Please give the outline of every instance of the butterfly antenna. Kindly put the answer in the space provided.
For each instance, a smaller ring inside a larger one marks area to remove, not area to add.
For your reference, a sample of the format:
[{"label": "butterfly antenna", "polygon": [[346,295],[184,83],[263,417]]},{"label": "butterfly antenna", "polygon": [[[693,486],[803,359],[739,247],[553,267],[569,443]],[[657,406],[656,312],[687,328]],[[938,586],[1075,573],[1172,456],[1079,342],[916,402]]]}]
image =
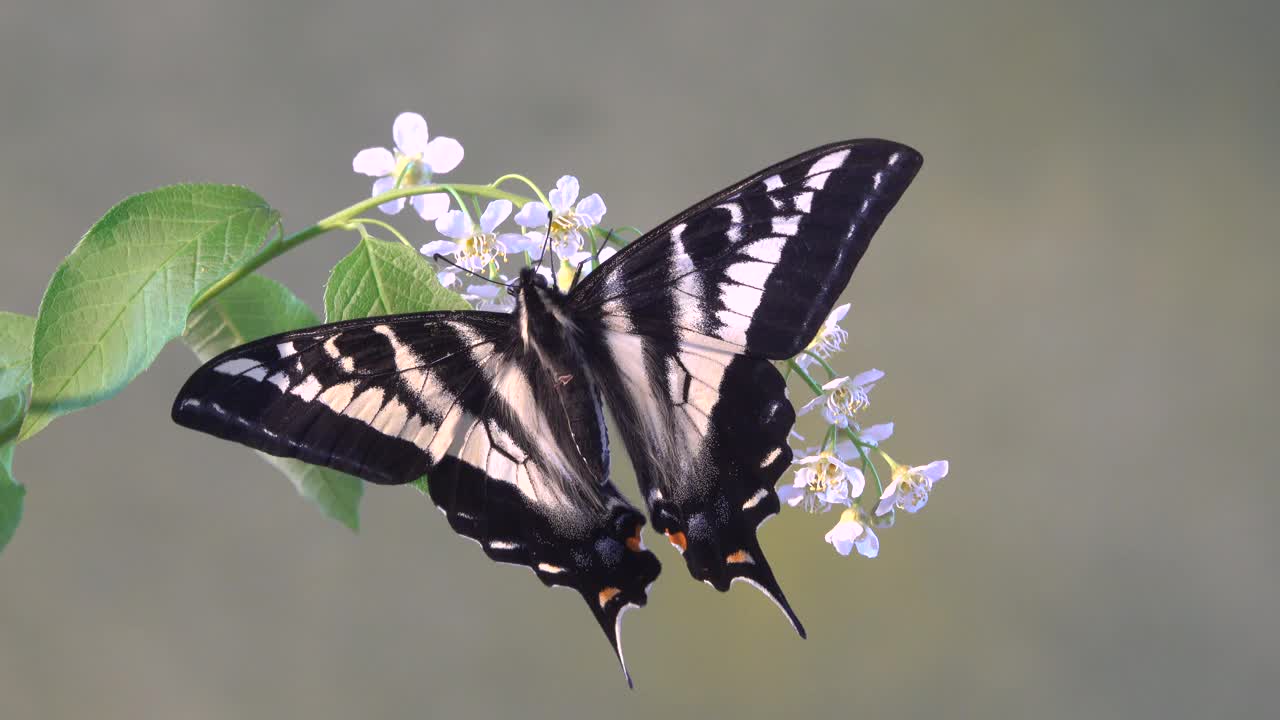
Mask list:
[{"label": "butterfly antenna", "polygon": [[449,259],[440,253],[435,253],[432,258],[435,261],[442,261],[456,268],[485,282],[493,283],[499,285],[510,288],[511,283],[504,283],[500,281],[486,276],[464,267]]},{"label": "butterfly antenna", "polygon": [[547,232],[544,237],[544,243],[537,263],[534,269],[535,273],[541,269],[542,262],[546,255],[549,248],[551,233],[551,223],[555,214],[552,210],[548,210]]}]

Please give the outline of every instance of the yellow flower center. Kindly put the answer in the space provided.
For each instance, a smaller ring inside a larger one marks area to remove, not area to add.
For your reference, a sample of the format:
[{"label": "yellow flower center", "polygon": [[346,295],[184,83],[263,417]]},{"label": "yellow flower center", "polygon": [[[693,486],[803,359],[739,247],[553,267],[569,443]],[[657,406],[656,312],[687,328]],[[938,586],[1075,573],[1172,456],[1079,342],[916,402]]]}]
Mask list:
[{"label": "yellow flower center", "polygon": [[396,150],[395,155],[396,159],[394,177],[398,182],[398,187],[409,187],[424,184],[428,178],[421,154],[411,155],[404,155]]},{"label": "yellow flower center", "polygon": [[924,490],[924,477],[906,467],[897,467],[893,473],[893,481],[900,481],[895,508],[904,509],[908,500],[918,501]]},{"label": "yellow flower center", "polygon": [[846,416],[851,416],[862,409],[869,405],[869,399],[866,392],[860,387],[851,388],[847,385],[842,385],[833,391],[828,402],[833,413]]},{"label": "yellow flower center", "polygon": [[565,212],[553,216],[550,224],[549,231],[553,237],[566,235],[571,231],[578,227],[581,222],[573,210],[566,210]]},{"label": "yellow flower center", "polygon": [[464,239],[459,241],[459,249],[457,253],[461,261],[476,260],[478,266],[484,266],[491,262],[500,252],[496,240],[496,233],[489,233],[477,232]]},{"label": "yellow flower center", "polygon": [[807,485],[808,490],[815,493],[824,492],[833,487],[837,486],[843,479],[844,471],[832,461],[832,454],[828,451],[820,452],[820,458],[814,466],[814,474],[810,479]]}]

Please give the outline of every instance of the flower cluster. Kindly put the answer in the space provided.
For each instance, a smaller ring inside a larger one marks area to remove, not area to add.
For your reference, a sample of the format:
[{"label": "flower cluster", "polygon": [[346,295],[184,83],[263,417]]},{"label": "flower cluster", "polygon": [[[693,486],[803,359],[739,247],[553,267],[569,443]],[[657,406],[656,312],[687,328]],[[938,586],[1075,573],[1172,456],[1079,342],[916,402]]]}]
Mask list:
[{"label": "flower cluster", "polygon": [[[409,203],[423,220],[433,221],[440,238],[421,245],[421,254],[438,263],[437,277],[444,286],[458,290],[463,298],[481,310],[511,311],[514,299],[499,288],[509,282],[503,267],[513,255],[519,265],[536,261],[540,273],[564,289],[612,255],[617,249],[606,246],[610,236],[597,233],[607,208],[598,192],[580,198],[580,182],[574,175],[563,175],[545,196],[530,180],[514,174],[502,178],[524,181],[540,198],[523,203],[512,219],[515,204],[507,198],[492,199],[483,210],[468,207],[458,198],[458,208],[451,209],[453,197],[450,190],[413,194],[412,189],[431,185],[436,177],[457,168],[464,156],[463,146],[454,138],[429,136],[427,123],[421,114],[406,112],[397,116],[392,129],[394,148],[367,148],[354,156],[353,171],[376,178],[371,189],[374,197],[404,189]],[[385,214],[398,214],[407,203],[403,196],[378,205]],[[488,280],[489,284],[462,284],[466,272]],[[553,271],[543,253],[548,251],[558,264]],[[500,229],[510,218],[519,229]],[[486,188],[496,190],[498,182]]]},{"label": "flower cluster", "polygon": [[[828,361],[842,350],[850,335],[839,325],[849,312],[849,304],[832,309],[815,339],[795,358],[787,362],[789,372],[802,378],[814,397],[799,408],[798,415],[806,416],[819,409],[825,422],[824,440],[820,446],[806,448],[793,463],[797,466],[791,482],[776,489],[781,502],[811,513],[824,513],[838,507],[842,509],[839,521],[824,537],[843,556],[855,551],[868,558],[879,555],[879,540],[875,529],[889,526],[897,508],[913,514],[925,506],[936,482],[948,475],[948,462],[939,460],[922,466],[904,466],[895,462],[880,446],[894,434],[893,422],[863,426],[862,415],[870,407],[872,390],[886,374],[874,368],[852,376],[839,376]],[[882,487],[879,473],[871,454],[878,454],[890,469],[890,484]],[[810,375],[817,367],[825,371],[830,379],[821,385]],[[868,473],[875,482],[876,494],[865,498]]]}]

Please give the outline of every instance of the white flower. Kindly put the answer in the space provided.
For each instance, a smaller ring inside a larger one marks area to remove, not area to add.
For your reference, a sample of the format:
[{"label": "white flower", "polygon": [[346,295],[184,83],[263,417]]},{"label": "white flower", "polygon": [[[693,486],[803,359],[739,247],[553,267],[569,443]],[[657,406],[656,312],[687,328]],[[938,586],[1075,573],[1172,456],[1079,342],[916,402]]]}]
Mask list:
[{"label": "white flower", "polygon": [[[528,233],[529,240],[538,245],[535,255],[540,255],[542,245],[547,235],[550,235],[552,249],[559,258],[566,259],[581,251],[583,243],[582,232],[599,223],[608,210],[599,194],[594,193],[578,201],[579,181],[575,176],[565,175],[557,181],[556,188],[547,193],[551,208],[538,201],[528,202],[515,217],[516,224],[528,228],[548,227],[545,232],[533,231]],[[549,226],[547,216],[552,213]]]},{"label": "white flower", "polygon": [[[463,159],[464,149],[456,139],[445,137],[429,138],[426,121],[419,113],[405,112],[396,117],[393,125],[394,151],[380,147],[363,149],[354,157],[352,167],[355,172],[378,178],[373,184],[372,195],[378,196],[395,188],[398,180],[401,188],[428,184],[433,175],[446,173],[457,167]],[[434,220],[447,212],[451,197],[446,193],[430,193],[411,197],[410,202],[423,220]],[[406,199],[401,198],[379,205],[380,210],[388,214],[397,214],[403,207]]]},{"label": "white flower", "polygon": [[833,309],[828,315],[821,329],[801,354],[796,357],[796,362],[801,368],[806,369],[817,361],[808,352],[813,353],[824,359],[828,358],[834,353],[840,350],[848,338],[848,332],[841,328],[838,323],[845,317],[850,308],[850,304],[844,304]]},{"label": "white flower", "polygon": [[489,203],[483,213],[478,228],[464,211],[452,210],[437,218],[435,224],[438,231],[449,239],[432,241],[420,247],[422,254],[430,258],[437,254],[453,254],[457,263],[464,268],[477,272],[485,268],[499,256],[511,251],[507,243],[518,243],[522,237],[515,233],[496,234],[495,230],[511,213],[512,203],[504,198]]},{"label": "white flower", "polygon": [[[779,499],[793,507],[804,505],[804,509],[809,512],[825,511],[836,505],[850,505],[850,498],[860,496],[865,486],[865,479],[858,469],[849,465],[833,450],[827,449],[792,462],[801,466],[796,472],[792,485],[778,488]],[[813,454],[815,448],[808,451]]]},{"label": "white flower", "polygon": [[869,405],[869,393],[877,381],[885,375],[882,371],[874,369],[859,374],[851,379],[847,376],[834,379],[822,386],[824,393],[804,405],[799,411],[799,415],[805,415],[821,404],[825,405],[823,412],[828,422],[841,428],[847,428],[855,414]]},{"label": "white flower", "polygon": [[869,558],[877,557],[879,548],[878,538],[868,523],[863,522],[861,515],[861,508],[849,508],[842,513],[839,521],[831,530],[827,532],[824,539],[834,547],[837,552],[846,556],[855,548],[862,555]]},{"label": "white flower", "polygon": [[875,511],[876,516],[884,515],[895,507],[903,509],[910,513],[915,513],[925,506],[928,500],[928,496],[936,482],[946,476],[949,470],[949,463],[944,460],[932,462],[926,465],[909,467],[897,465],[891,461],[892,473],[892,482],[885,488]]}]

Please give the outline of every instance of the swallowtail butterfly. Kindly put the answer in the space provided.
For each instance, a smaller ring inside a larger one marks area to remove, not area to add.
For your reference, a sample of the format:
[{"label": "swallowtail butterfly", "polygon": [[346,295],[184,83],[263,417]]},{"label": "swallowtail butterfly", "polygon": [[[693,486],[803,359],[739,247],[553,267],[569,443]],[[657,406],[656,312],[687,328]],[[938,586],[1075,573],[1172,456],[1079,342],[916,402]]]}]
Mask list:
[{"label": "swallowtail butterfly", "polygon": [[651,524],[681,552],[692,576],[724,592],[737,579],[755,586],[778,605],[800,636],[805,635],[760,547],[756,528],[780,509],[774,486],[793,458],[786,440],[795,420],[783,378],[771,362],[795,356],[815,336],[878,228],[922,165],[921,154],[904,145],[873,139],[828,144],[766,168],[680,213],[627,246],[564,294],[528,268],[513,285],[514,312],[434,312],[359,319],[290,332],[240,346],[209,361],[183,387],[171,411],[176,423],[264,451],[330,467],[379,484],[405,484],[427,475],[431,497],[456,532],[478,542],[490,559],[528,566],[544,584],[568,586],[581,593],[627,671],[619,644],[624,610],[644,604],[661,565],[640,539],[645,517],[612,484],[604,408],[609,408],[633,463]]}]

